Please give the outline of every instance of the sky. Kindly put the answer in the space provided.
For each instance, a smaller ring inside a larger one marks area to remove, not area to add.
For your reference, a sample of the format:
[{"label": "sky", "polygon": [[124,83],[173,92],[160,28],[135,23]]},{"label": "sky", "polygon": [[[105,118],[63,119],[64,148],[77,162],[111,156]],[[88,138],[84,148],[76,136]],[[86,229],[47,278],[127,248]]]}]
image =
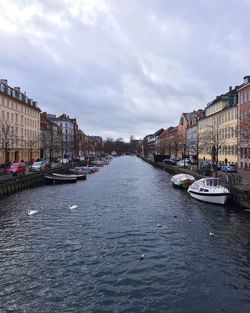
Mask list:
[{"label": "sky", "polygon": [[250,0],[78,0],[0,0],[0,78],[7,79],[11,87],[19,86],[23,92],[26,91],[28,97],[36,101],[41,110],[55,115],[68,114],[71,118],[76,117],[79,127],[87,134],[128,140],[131,135],[141,138],[160,129],[178,124],[181,113],[203,108],[218,95],[227,92],[230,86],[240,85],[243,81],[243,77],[250,74],[249,61],[250,42],[249,38],[250,20]]}]

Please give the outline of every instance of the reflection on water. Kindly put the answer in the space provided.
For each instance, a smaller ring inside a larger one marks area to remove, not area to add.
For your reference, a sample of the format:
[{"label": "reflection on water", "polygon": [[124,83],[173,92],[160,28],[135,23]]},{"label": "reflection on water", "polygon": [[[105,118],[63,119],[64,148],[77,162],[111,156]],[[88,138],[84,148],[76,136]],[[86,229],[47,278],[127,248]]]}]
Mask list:
[{"label": "reflection on water", "polygon": [[[45,313],[68,312],[182,312],[229,312],[250,312],[250,219],[249,214],[218,206],[202,203],[188,197],[186,192],[172,188],[169,174],[153,167],[135,157],[126,157],[115,158],[110,164],[88,178],[73,185],[49,186],[23,191],[5,199],[0,202],[0,270],[1,274],[0,287],[0,312],[41,312]],[[77,204],[79,208],[69,211],[69,204]],[[28,216],[28,210],[38,210],[36,215]],[[141,253],[146,257],[140,261]],[[211,230],[216,236],[209,236]]]}]

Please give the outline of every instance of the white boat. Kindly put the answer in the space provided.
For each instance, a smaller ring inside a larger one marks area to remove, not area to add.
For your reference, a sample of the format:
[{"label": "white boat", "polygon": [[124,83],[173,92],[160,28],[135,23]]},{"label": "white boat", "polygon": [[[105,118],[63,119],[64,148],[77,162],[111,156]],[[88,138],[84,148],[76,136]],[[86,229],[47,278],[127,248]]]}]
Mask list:
[{"label": "white boat", "polygon": [[87,174],[64,174],[56,173],[52,173],[53,176],[65,178],[76,178],[78,180],[86,180],[87,178]]},{"label": "white boat", "polygon": [[90,166],[92,167],[86,166],[82,166],[84,167],[76,167],[73,169],[69,169],[68,171],[75,174],[90,174],[95,172],[99,170],[99,168],[98,167]]},{"label": "white boat", "polygon": [[208,178],[203,178],[194,182],[192,185],[190,185],[187,191],[190,195],[192,197],[198,200],[211,203],[220,204],[224,204],[226,201],[230,193],[229,193],[228,189],[221,185],[219,180],[218,178],[210,177],[206,177]]},{"label": "white boat", "polygon": [[188,188],[195,180],[195,179],[192,175],[181,173],[183,174],[178,174],[173,176],[171,179],[171,181],[175,187],[182,188]]}]

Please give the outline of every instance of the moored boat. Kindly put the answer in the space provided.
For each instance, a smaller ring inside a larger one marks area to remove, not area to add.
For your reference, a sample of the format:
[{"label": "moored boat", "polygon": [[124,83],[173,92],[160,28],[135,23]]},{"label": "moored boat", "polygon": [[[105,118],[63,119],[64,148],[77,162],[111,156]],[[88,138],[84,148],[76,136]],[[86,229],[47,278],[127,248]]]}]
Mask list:
[{"label": "moored boat", "polygon": [[85,166],[81,167],[76,167],[72,169],[68,169],[68,170],[70,173],[79,174],[91,174],[96,172],[100,169],[98,167],[92,166]]},{"label": "moored boat", "polygon": [[195,179],[192,175],[181,173],[183,174],[178,174],[173,176],[171,179],[171,181],[175,187],[179,188],[183,188],[187,189],[195,180]]},{"label": "moored boat", "polygon": [[187,191],[190,195],[192,197],[198,200],[211,203],[218,204],[224,204],[226,201],[230,193],[226,187],[222,186],[218,178],[210,177],[206,178],[203,178],[194,182],[192,185],[190,185]]},{"label": "moored boat", "polygon": [[45,175],[44,177],[47,183],[52,184],[60,184],[69,183],[73,183],[77,182],[77,178],[73,177],[60,177],[52,175]]},{"label": "moored boat", "polygon": [[64,174],[56,173],[52,173],[53,176],[64,178],[76,178],[78,180],[85,180],[87,179],[87,175],[85,174]]}]

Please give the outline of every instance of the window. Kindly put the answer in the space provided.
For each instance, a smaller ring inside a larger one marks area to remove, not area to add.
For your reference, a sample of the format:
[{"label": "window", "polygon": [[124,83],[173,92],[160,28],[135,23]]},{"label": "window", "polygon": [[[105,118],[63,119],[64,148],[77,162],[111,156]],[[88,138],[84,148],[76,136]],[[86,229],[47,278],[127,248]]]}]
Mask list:
[{"label": "window", "polygon": [[247,158],[247,148],[244,148],[244,158]]},{"label": "window", "polygon": [[231,120],[235,119],[234,118],[234,111],[232,109],[231,114]]},{"label": "window", "polygon": [[243,93],[240,93],[240,102],[242,105],[243,101]]},{"label": "window", "polygon": [[235,116],[234,118],[237,119],[237,114],[238,116],[237,112],[238,114],[237,109],[237,108],[234,110]]}]

